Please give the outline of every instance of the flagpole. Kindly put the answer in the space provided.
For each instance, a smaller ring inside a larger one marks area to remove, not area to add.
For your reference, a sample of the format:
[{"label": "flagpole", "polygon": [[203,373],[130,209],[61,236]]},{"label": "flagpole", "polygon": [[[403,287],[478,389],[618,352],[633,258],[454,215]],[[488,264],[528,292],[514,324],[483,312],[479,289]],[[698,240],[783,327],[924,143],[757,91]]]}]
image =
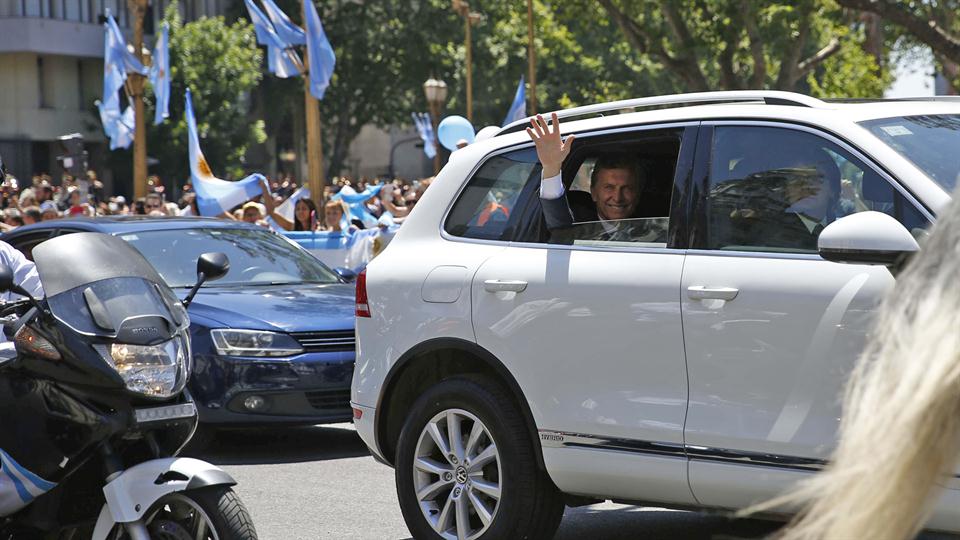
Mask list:
[{"label": "flagpole", "polygon": [[[309,60],[307,47],[304,47],[302,65],[303,65],[306,129],[306,147],[308,168],[308,183],[312,198],[318,209],[318,212],[322,212],[324,202],[323,197],[324,182],[321,131],[322,127],[319,106],[319,101],[310,93]],[[305,26],[307,21],[306,2],[311,0],[302,0],[301,4],[303,21]],[[324,219],[319,214],[316,219]]]},{"label": "flagpole", "polygon": [[536,76],[536,57],[534,37],[533,12],[533,0],[527,0],[528,39],[528,79],[530,86],[530,115],[535,115],[537,111]]},{"label": "flagpole", "polygon": [[[143,98],[145,76],[133,73],[129,75],[131,79],[131,93],[135,109],[134,160],[134,197],[138,199],[147,196],[147,165],[145,109]],[[129,4],[132,9],[134,17],[134,53],[138,60],[143,64],[143,37],[144,17],[147,5],[147,0],[129,0]]]}]

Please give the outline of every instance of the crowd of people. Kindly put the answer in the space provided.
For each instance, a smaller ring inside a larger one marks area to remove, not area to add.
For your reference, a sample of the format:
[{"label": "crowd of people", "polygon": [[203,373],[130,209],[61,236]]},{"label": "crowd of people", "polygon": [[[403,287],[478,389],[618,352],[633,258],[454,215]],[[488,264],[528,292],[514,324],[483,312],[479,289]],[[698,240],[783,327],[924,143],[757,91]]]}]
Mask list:
[{"label": "crowd of people", "polygon": [[[8,175],[0,188],[3,217],[0,232],[42,221],[72,217],[89,217],[123,215],[166,216],[201,216],[192,186],[187,184],[175,201],[169,197],[158,177],[148,177],[148,194],[144,197],[129,201],[125,196],[107,194],[95,171],[90,170],[83,179],[64,174],[58,184],[46,173],[34,175],[28,184]],[[288,175],[265,181],[262,194],[217,217],[247,222],[289,231],[343,231],[344,227],[351,229],[362,229],[370,225],[352,215],[347,204],[333,196],[348,186],[352,193],[362,192],[371,186],[382,185],[377,195],[362,203],[368,215],[378,219],[387,213],[393,222],[402,221],[417,202],[433,178],[414,180],[396,179],[335,177],[325,188],[323,209],[318,208],[311,198],[297,198],[292,216],[281,211],[283,203],[302,187]]]}]

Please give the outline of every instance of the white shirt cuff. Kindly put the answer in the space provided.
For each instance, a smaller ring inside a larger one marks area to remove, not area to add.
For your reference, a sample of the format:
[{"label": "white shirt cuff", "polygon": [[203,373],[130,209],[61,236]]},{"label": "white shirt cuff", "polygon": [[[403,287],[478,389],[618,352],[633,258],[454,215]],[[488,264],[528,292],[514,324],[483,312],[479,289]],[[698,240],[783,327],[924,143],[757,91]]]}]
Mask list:
[{"label": "white shirt cuff", "polygon": [[548,178],[542,178],[540,189],[540,199],[558,199],[564,195],[564,188],[562,182],[562,177],[560,173],[556,175]]}]

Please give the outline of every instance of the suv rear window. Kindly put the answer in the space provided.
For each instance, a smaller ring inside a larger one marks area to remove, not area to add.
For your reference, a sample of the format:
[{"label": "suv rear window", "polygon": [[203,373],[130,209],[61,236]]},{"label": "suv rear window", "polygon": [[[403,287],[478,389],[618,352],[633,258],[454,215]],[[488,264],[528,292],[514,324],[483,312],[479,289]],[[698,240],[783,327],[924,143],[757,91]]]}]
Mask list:
[{"label": "suv rear window", "polygon": [[539,175],[540,167],[534,147],[495,156],[487,160],[470,180],[453,207],[446,221],[445,229],[449,234],[460,237],[493,240],[509,240],[513,224],[520,218],[513,211],[524,187],[533,174]]}]

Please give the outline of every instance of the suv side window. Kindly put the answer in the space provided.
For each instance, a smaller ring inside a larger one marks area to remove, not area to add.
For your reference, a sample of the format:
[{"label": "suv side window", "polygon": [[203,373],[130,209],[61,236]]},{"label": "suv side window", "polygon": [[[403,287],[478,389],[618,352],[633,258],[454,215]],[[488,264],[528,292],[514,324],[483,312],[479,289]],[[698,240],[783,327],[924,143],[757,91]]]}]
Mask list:
[{"label": "suv side window", "polygon": [[458,237],[492,240],[511,240],[514,224],[518,221],[520,212],[514,212],[524,187],[533,176],[539,179],[540,167],[534,147],[498,155],[488,159],[479,169],[460,195],[449,214],[445,224],[445,232]]},{"label": "suv side window", "polygon": [[784,128],[752,126],[717,126],[714,131],[706,209],[707,215],[706,249],[803,253],[817,253],[817,237],[824,227],[839,217],[866,210],[881,211],[897,219],[916,236],[930,226],[925,217],[885,179],[846,150],[828,140],[808,132]]},{"label": "suv side window", "polygon": [[[683,139],[693,141],[695,137],[685,133],[685,128],[644,129],[612,135],[586,136],[579,138],[563,166],[564,195],[559,199],[549,200],[539,199],[535,190],[531,197],[531,205],[535,210],[530,228],[521,231],[517,241],[604,248],[639,247],[667,248],[671,217],[671,206]],[[628,190],[623,189],[625,182],[613,179],[621,177],[634,178],[636,183]],[[536,177],[535,183],[538,188],[540,178]],[[692,156],[692,144],[687,151]],[[572,219],[562,217],[568,214]]]}]

